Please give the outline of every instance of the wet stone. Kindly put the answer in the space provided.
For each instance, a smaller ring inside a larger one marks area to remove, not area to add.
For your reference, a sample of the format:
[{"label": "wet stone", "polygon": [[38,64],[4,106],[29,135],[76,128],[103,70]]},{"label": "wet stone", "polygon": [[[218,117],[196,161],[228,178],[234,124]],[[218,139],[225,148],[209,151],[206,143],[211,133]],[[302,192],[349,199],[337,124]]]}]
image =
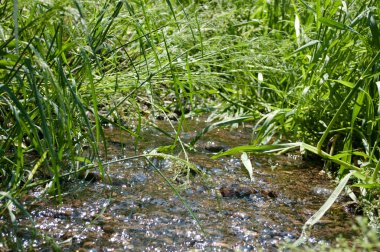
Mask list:
[{"label": "wet stone", "polygon": [[83,243],[83,248],[89,249],[94,247],[95,246],[95,242],[91,241],[87,241]]},{"label": "wet stone", "polygon": [[147,177],[144,173],[140,172],[137,173],[132,175],[131,179],[131,183],[135,184],[144,183],[147,181]]},{"label": "wet stone", "polygon": [[212,140],[214,141],[201,142],[199,143],[194,147],[202,151],[212,152],[210,153],[215,153],[228,150],[231,147],[221,142]]},{"label": "wet stone", "polygon": [[198,185],[195,190],[196,190],[197,195],[198,194],[201,194],[206,192],[206,188],[204,186],[200,185]]},{"label": "wet stone", "polygon": [[89,250],[85,248],[80,248],[75,251],[79,252],[89,252]]},{"label": "wet stone", "polygon": [[185,190],[185,193],[188,195],[192,195],[194,192],[194,190],[190,188],[189,188]]},{"label": "wet stone", "polygon": [[150,170],[162,169],[166,169],[170,168],[171,164],[172,164],[170,160],[166,160],[161,158],[153,158],[149,164],[147,168]]},{"label": "wet stone", "polygon": [[315,194],[327,197],[330,196],[333,190],[331,189],[329,189],[317,186],[318,187],[314,187],[313,189],[313,193],[315,193]]},{"label": "wet stone", "polygon": [[112,175],[106,174],[103,176],[101,173],[93,171],[91,171],[87,173],[83,173],[79,174],[79,179],[82,179],[86,181],[95,182],[101,182],[106,184],[118,186],[127,184],[127,182],[124,178],[120,178]]},{"label": "wet stone", "polygon": [[168,206],[169,204],[167,201],[162,199],[157,198],[155,199],[150,200],[150,202],[149,203],[154,205],[161,206]]},{"label": "wet stone", "polygon": [[112,213],[114,215],[121,215],[128,216],[138,211],[139,207],[139,204],[133,200],[129,199],[127,199],[123,202],[122,202],[115,204],[111,207]]},{"label": "wet stone", "polygon": [[271,190],[263,190],[259,191],[265,196],[269,197],[270,198],[275,198],[277,197],[277,193]]},{"label": "wet stone", "polygon": [[113,225],[111,224],[107,224],[102,227],[104,232],[108,234],[114,233],[115,232],[115,228],[117,228]]},{"label": "wet stone", "polygon": [[210,174],[219,175],[223,174],[224,170],[223,172],[223,169],[217,167],[215,168],[210,169],[210,173],[209,171]]},{"label": "wet stone", "polygon": [[232,185],[224,186],[219,189],[220,192],[223,197],[238,197],[236,198],[248,197],[252,194],[256,194],[258,192],[257,190],[245,185],[233,184]]}]

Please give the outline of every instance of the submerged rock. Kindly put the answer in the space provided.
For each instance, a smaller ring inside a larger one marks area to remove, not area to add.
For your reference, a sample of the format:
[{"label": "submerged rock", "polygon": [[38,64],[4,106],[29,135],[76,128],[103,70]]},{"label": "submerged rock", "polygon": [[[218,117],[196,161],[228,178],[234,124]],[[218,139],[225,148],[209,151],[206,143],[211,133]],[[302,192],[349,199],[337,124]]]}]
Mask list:
[{"label": "submerged rock", "polygon": [[140,172],[137,173],[132,175],[131,179],[131,183],[136,184],[141,183],[145,183],[147,181],[147,177],[144,173]]},{"label": "submerged rock", "polygon": [[248,197],[253,194],[258,194],[266,197],[273,198],[277,197],[277,193],[271,190],[264,190],[266,189],[259,190],[251,187],[247,185],[235,184],[230,184],[232,185],[227,185],[220,188],[219,191],[221,193],[222,197],[232,197],[241,198]]},{"label": "submerged rock", "polygon": [[127,185],[128,183],[126,179],[116,177],[116,176],[105,174],[103,177],[101,173],[93,171],[91,171],[87,173],[83,172],[78,174],[78,178],[87,181],[96,182],[100,182],[111,185],[119,186],[123,185]]},{"label": "submerged rock", "polygon": [[249,195],[258,193],[259,192],[255,189],[245,185],[235,184],[230,185],[224,186],[219,189],[220,192],[223,197],[236,197],[238,198],[249,197]]},{"label": "submerged rock", "polygon": [[208,152],[215,153],[228,150],[231,147],[221,142],[212,140],[214,141],[199,142],[201,143],[196,144],[195,148],[201,151],[205,151]]}]

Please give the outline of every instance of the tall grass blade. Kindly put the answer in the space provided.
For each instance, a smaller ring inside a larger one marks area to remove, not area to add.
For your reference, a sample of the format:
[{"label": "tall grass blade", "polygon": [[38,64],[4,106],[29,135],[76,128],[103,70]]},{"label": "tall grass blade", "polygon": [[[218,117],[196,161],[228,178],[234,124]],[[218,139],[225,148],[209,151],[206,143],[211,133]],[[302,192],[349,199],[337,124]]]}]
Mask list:
[{"label": "tall grass blade", "polygon": [[173,6],[170,0],[166,0],[166,2],[169,7],[173,17],[176,23],[178,29],[180,29],[176,16],[175,12],[173,8]]},{"label": "tall grass blade", "polygon": [[253,169],[252,164],[246,152],[243,152],[241,156],[241,158],[242,162],[248,173],[251,181],[253,181]]},{"label": "tall grass blade", "polygon": [[160,169],[156,167],[152,161],[148,158],[146,157],[147,162],[154,168],[170,187],[180,200],[186,209],[189,213],[192,218],[194,219],[201,231],[201,232],[205,234],[205,232],[200,221],[196,215],[188,204],[186,200],[182,197],[177,189],[161,171]]},{"label": "tall grass blade", "polygon": [[212,124],[206,127],[195,136],[190,143],[192,146],[202,137],[208,132],[214,129],[219,127],[232,125],[232,124],[244,122],[253,120],[252,119],[252,117],[248,116],[243,117],[235,118],[218,122]]},{"label": "tall grass blade", "polygon": [[350,171],[339,183],[327,200],[315,214],[307,220],[302,229],[302,233],[301,235],[294,243],[295,246],[299,246],[306,242],[310,235],[311,228],[318,222],[331,207],[333,203],[334,203],[341,193],[351,177],[355,171]]},{"label": "tall grass blade", "polygon": [[372,67],[378,60],[380,57],[380,52],[379,50],[375,56],[374,56],[372,60],[363,73],[360,79],[356,82],[354,86],[345,98],[332,119],[329,124],[327,128],[324,132],[317,145],[318,153],[322,152],[321,151],[322,145],[325,140],[327,136],[330,132],[335,122],[342,111],[345,108],[352,97],[357,91],[365,78],[368,77],[367,75]]},{"label": "tall grass blade", "polygon": [[321,17],[317,20],[320,22],[325,25],[329,27],[336,28],[334,29],[346,30],[347,28],[347,26],[342,23],[335,21],[335,20],[324,17]]},{"label": "tall grass blade", "polygon": [[310,41],[302,46],[298,48],[294,51],[293,52],[293,53],[297,53],[314,45],[320,43],[320,41],[318,40],[314,40]]},{"label": "tall grass blade", "polygon": [[18,5],[18,0],[13,0],[13,12],[14,30],[14,34],[16,47],[15,47],[17,55],[19,52],[19,29],[18,14],[19,10]]}]

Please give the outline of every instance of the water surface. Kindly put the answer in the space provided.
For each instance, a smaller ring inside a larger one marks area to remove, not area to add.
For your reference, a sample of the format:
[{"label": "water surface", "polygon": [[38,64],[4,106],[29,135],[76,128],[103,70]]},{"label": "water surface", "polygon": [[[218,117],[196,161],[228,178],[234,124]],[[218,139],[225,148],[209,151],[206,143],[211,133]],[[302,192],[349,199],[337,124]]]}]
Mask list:
[{"label": "water surface", "polygon": [[[190,162],[196,165],[204,174],[193,172],[188,173],[186,167],[172,160],[153,158],[148,162],[144,159],[128,159],[105,167],[113,182],[101,180],[97,173],[92,173],[84,180],[64,183],[64,188],[69,191],[63,198],[63,203],[57,206],[52,199],[38,199],[41,189],[29,193],[28,198],[39,200],[28,206],[39,232],[55,239],[65,251],[72,251],[77,249],[93,251],[121,251],[130,250],[187,251],[191,250],[214,251],[254,251],[261,249],[276,251],[279,243],[285,240],[296,240],[300,234],[303,224],[324,202],[332,191],[334,185],[321,170],[319,165],[303,161],[297,155],[289,156],[250,156],[254,169],[254,180],[250,180],[238,157],[224,157],[217,160],[210,159],[214,152],[250,142],[251,127],[241,127],[235,130],[223,129],[216,129],[209,133],[196,144],[197,152],[186,152]],[[159,146],[172,143],[171,139],[153,128],[143,130],[138,146],[134,145],[135,139],[123,132],[112,129],[106,129],[106,134],[109,141],[107,155],[105,162],[117,160],[148,152]],[[350,236],[351,215],[344,210],[343,202],[337,202],[314,228],[312,232],[312,242],[331,241],[338,235]],[[33,234],[25,221],[14,235],[23,238],[25,248],[46,249],[51,247],[46,238]],[[184,132],[181,136],[184,142],[189,142],[206,124],[201,120],[194,120],[186,126]],[[156,170],[160,170],[181,195],[181,199]],[[166,122],[158,122],[161,129],[171,132],[171,126]],[[179,153],[181,157],[186,158],[185,153]],[[1,235],[12,235],[4,231]],[[197,221],[189,212],[190,208]]]}]

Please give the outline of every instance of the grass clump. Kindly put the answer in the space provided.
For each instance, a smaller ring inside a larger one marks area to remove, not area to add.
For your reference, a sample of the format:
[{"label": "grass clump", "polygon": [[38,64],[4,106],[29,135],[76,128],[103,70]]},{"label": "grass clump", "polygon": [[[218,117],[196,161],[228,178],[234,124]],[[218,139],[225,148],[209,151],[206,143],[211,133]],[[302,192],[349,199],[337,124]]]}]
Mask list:
[{"label": "grass clump", "polygon": [[[358,196],[373,200],[377,198],[379,162],[377,110],[379,99],[378,85],[379,81],[379,11],[377,2],[373,1],[358,2],[354,1],[330,1],[326,2],[296,1],[275,1],[264,4],[249,15],[251,20],[259,16],[266,29],[259,30],[260,38],[267,36],[272,42],[285,39],[288,50],[281,49],[281,42],[273,51],[279,50],[281,75],[260,71],[253,83],[236,86],[234,92],[239,93],[253,86],[256,92],[248,92],[243,96],[246,100],[244,106],[239,104],[245,115],[249,114],[258,120],[254,129],[255,138],[251,146],[237,148],[228,152],[228,154],[244,151],[263,153],[283,152],[300,147],[329,160],[330,168],[337,175],[342,178],[351,170],[356,170],[354,186],[362,188]],[[300,141],[306,144],[290,143],[292,141]],[[251,112],[245,107],[251,107],[255,112]],[[257,115],[256,111],[260,111],[262,115]],[[282,145],[268,145],[273,143]]]},{"label": "grass clump", "polygon": [[281,250],[284,251],[325,251],[334,252],[357,251],[375,251],[380,249],[380,243],[378,235],[376,228],[370,226],[367,218],[358,217],[355,224],[352,229],[357,234],[353,238],[337,237],[333,245],[328,243],[320,242],[316,244],[306,244],[301,247],[297,247],[291,244],[282,245]]}]

